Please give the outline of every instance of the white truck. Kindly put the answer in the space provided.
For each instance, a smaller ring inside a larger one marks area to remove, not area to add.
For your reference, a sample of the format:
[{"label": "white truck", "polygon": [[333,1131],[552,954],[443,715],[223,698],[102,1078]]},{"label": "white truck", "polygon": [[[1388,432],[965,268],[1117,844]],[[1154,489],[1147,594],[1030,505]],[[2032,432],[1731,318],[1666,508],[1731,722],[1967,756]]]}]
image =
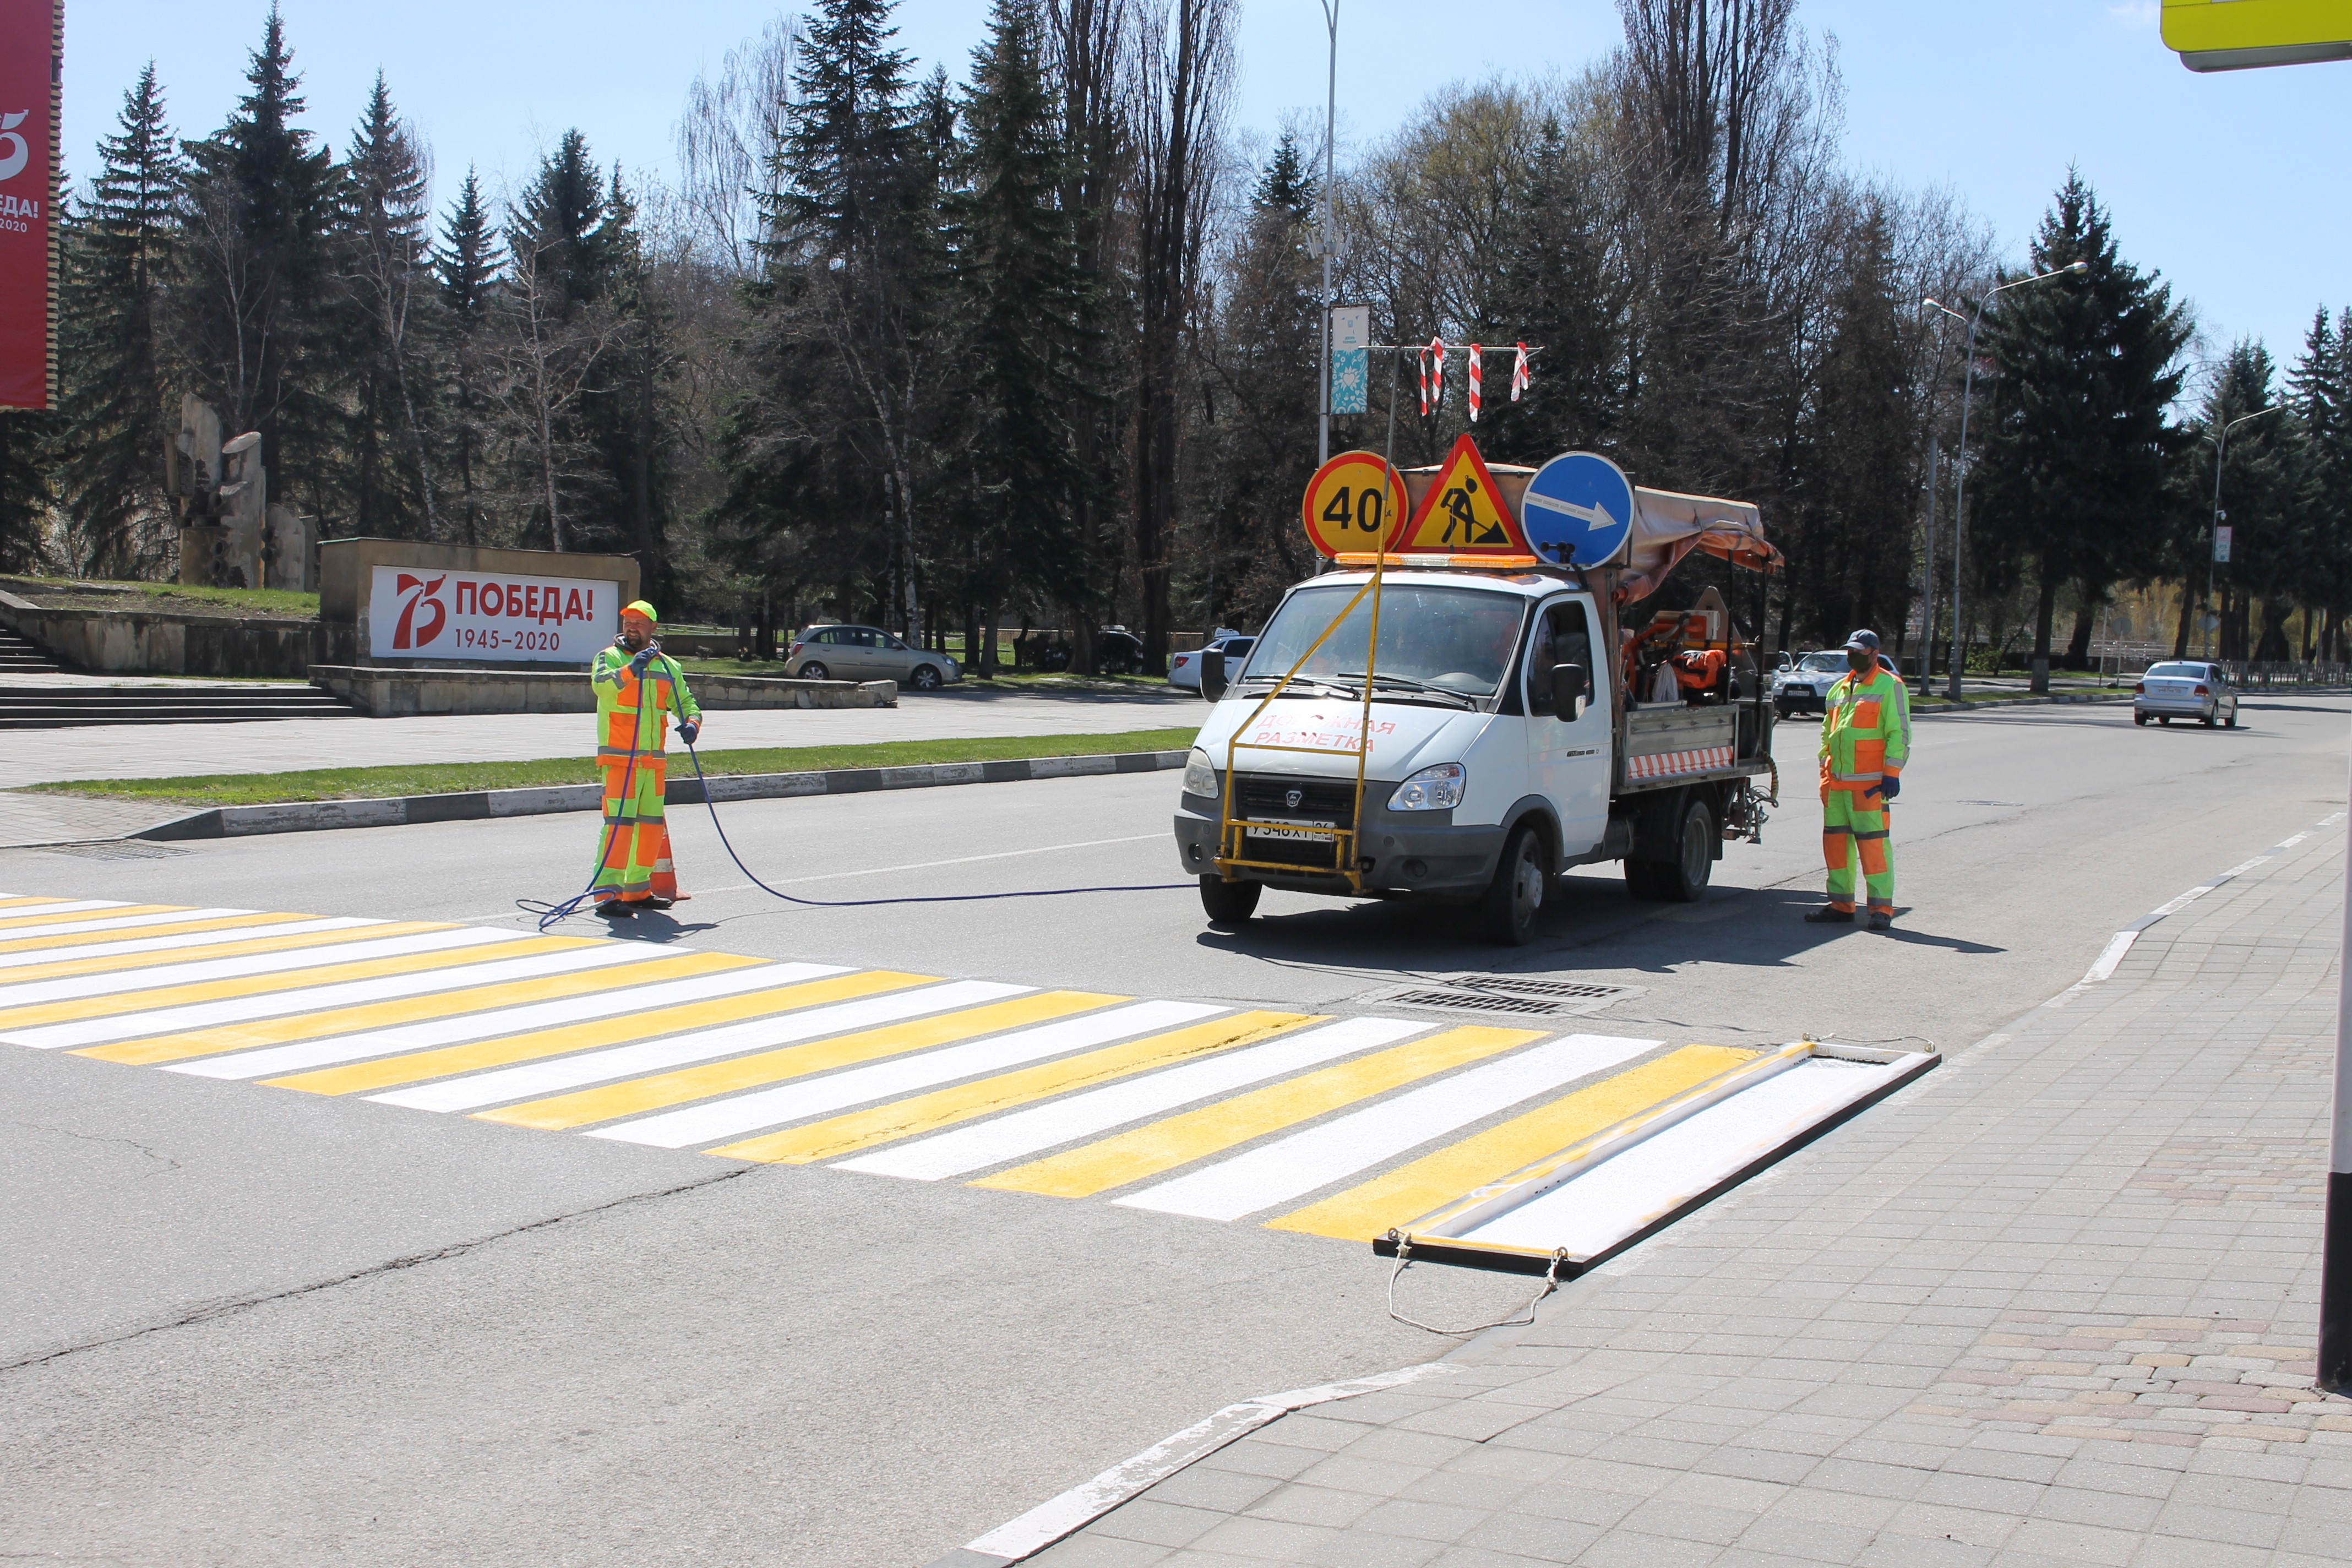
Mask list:
[{"label": "white truck", "polygon": [[[1393,535],[1377,558],[1334,552],[1339,567],[1290,588],[1239,670],[1203,669],[1203,692],[1215,702],[1186,766],[1173,829],[1180,863],[1196,877],[1212,923],[1246,921],[1265,887],[1347,898],[1425,896],[1469,905],[1485,937],[1506,945],[1525,942],[1553,879],[1576,865],[1619,860],[1635,898],[1696,900],[1729,837],[1758,838],[1777,794],[1769,684],[1717,589],[1667,613],[1637,609],[1692,548],[1756,569],[1776,561],[1752,505],[1639,489],[1628,536],[1603,565],[1559,565],[1517,535],[1519,554],[1417,553]],[[1537,470],[1499,466],[1477,470],[1516,507]],[[1435,469],[1400,475],[1426,492]]]}]

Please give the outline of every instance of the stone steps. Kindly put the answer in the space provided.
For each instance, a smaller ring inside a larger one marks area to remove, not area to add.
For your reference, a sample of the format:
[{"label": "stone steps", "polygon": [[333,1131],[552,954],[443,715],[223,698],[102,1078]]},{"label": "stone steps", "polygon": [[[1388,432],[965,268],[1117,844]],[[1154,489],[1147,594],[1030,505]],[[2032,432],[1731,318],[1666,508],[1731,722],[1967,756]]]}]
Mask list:
[{"label": "stone steps", "polygon": [[201,723],[360,717],[351,705],[327,692],[306,687],[157,687],[0,686],[0,731],[100,725]]}]

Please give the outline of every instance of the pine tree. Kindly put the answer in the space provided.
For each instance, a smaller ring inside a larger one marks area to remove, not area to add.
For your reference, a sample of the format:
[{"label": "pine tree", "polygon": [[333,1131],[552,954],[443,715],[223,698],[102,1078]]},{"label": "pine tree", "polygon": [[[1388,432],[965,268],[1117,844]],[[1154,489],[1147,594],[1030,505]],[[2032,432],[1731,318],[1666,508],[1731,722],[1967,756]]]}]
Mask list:
[{"label": "pine tree", "polygon": [[348,331],[354,399],[349,427],[353,520],[361,536],[436,538],[440,532],[425,417],[432,409],[432,391],[425,348],[435,335],[431,316],[439,303],[432,285],[425,165],[412,134],[394,109],[383,74],[380,70],[345,163]]},{"label": "pine tree", "polygon": [[64,229],[60,311],[62,459],[58,479],[77,569],[108,576],[143,577],[173,552],[163,453],[171,426],[165,377],[160,362],[158,318],[174,264],[173,202],[184,171],[174,147],[154,66],[151,61],[124,98],[117,133],[102,139],[89,195],[72,206]]},{"label": "pine tree", "polygon": [[2324,614],[2321,656],[2334,660],[2344,658],[2342,624],[2347,604],[2352,604],[2352,310],[2346,310],[2332,324],[2324,307],[2318,310],[2287,383],[2304,444],[2303,489],[2299,500],[2305,515],[2311,561],[2304,598],[2306,606]]},{"label": "pine tree", "polygon": [[573,128],[563,134],[555,152],[547,156],[525,194],[508,243],[518,267],[528,266],[557,290],[567,312],[597,298],[608,281],[609,261],[604,251],[607,209],[604,183],[582,132]]},{"label": "pine tree", "polygon": [[1979,458],[1983,477],[1971,486],[1969,530],[1978,562],[1990,568],[2032,566],[2038,592],[2033,623],[2036,658],[2048,658],[2057,593],[2069,584],[2094,603],[2117,580],[2156,570],[2168,502],[2167,472],[2185,437],[2166,416],[2183,380],[2178,358],[2189,335],[2189,321],[2163,282],[2121,259],[2107,215],[2078,174],[2061,189],[2031,248],[2032,273],[2046,273],[2084,261],[2088,269],[2009,291],[1988,319],[1985,339],[1995,366],[1988,437]]},{"label": "pine tree", "polygon": [[468,546],[481,543],[484,517],[485,441],[488,407],[484,384],[485,333],[489,324],[499,266],[497,237],[482,199],[477,173],[469,167],[458,197],[444,224],[442,244],[435,259],[439,283],[448,405],[447,437],[453,480],[457,487],[457,524]]},{"label": "pine tree", "polygon": [[1042,58],[1042,26],[1035,0],[994,0],[987,41],[974,55],[971,84],[964,97],[963,188],[952,209],[964,347],[965,442],[971,479],[958,552],[969,637],[980,637],[980,621],[1019,585],[1066,601],[1084,593],[1067,530],[1075,497],[1088,480],[1076,461],[1072,417],[1089,395],[1079,374],[1083,286],[1071,225],[1058,200],[1065,155]]},{"label": "pine tree", "polygon": [[325,516],[339,487],[341,369],[334,331],[341,285],[337,272],[341,173],[310,132],[293,123],[304,107],[279,14],[273,6],[261,46],[248,58],[248,92],[226,124],[210,139],[185,147],[190,164],[178,289],[181,346],[193,379],[231,431],[259,430],[275,496],[302,496],[308,509]]}]

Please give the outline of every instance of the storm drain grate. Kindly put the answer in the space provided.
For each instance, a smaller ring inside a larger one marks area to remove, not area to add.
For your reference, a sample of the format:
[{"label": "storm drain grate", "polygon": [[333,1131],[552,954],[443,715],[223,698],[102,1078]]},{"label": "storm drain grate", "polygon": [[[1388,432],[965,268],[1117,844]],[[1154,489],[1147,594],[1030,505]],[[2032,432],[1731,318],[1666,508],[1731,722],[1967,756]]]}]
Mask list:
[{"label": "storm drain grate", "polygon": [[177,858],[193,852],[183,847],[137,840],[121,840],[42,846],[37,847],[42,853],[68,856],[81,858],[111,861]]},{"label": "storm drain grate", "polygon": [[1356,999],[1360,1005],[1538,1017],[1577,1016],[1595,1013],[1615,1003],[1641,994],[1643,988],[1603,984],[1484,974],[1445,977],[1436,982],[1386,988]]}]

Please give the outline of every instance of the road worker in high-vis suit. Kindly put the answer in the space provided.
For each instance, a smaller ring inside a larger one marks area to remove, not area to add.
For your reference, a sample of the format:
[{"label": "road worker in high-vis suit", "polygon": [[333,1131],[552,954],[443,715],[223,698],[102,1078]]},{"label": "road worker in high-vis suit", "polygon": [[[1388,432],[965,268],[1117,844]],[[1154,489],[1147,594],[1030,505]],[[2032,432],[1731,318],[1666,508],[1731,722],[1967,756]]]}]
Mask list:
[{"label": "road worker in high-vis suit", "polygon": [[591,891],[598,914],[609,918],[631,917],[640,910],[666,910],[682,896],[677,890],[664,810],[667,781],[666,740],[670,713],[677,714],[679,736],[691,745],[698,734],[702,714],[676,660],[661,651],[654,638],[658,617],[653,606],[641,599],[624,607],[620,638],[595,657],[591,684],[597,702],[604,803],[604,851]]},{"label": "road worker in high-vis suit", "polygon": [[1859,858],[1865,883],[1870,929],[1888,930],[1894,914],[1894,879],[1888,806],[1899,793],[1901,773],[1907,758],[1911,730],[1908,689],[1900,679],[1882,665],[1877,635],[1865,629],[1853,632],[1844,646],[1849,669],[1827,692],[1820,748],[1824,858],[1827,868],[1827,905],[1805,916],[1808,922],[1852,922],[1855,917],[1854,859]]}]

